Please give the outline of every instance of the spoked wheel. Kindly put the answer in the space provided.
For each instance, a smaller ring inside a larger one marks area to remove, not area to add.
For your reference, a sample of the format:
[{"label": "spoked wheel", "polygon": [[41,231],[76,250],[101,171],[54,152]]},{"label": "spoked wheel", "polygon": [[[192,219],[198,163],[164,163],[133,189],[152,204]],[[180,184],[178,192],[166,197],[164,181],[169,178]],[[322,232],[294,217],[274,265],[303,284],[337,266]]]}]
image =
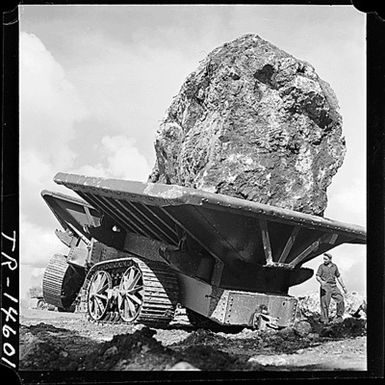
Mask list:
[{"label": "spoked wheel", "polygon": [[125,271],[121,279],[119,287],[118,302],[118,307],[121,318],[125,321],[131,323],[137,319],[141,311],[144,299],[143,278],[142,273],[138,266],[133,264]]},{"label": "spoked wheel", "polygon": [[43,300],[39,299],[37,303],[37,309],[42,310],[44,309],[44,306],[45,304]]},{"label": "spoked wheel", "polygon": [[95,320],[100,320],[104,316],[108,309],[110,301],[110,298],[107,290],[112,288],[112,280],[110,275],[107,271],[100,270],[95,273],[92,277],[89,285],[88,294],[88,298],[87,302],[88,306],[88,311],[91,318]]},{"label": "spoked wheel", "polygon": [[179,299],[178,281],[172,270],[165,264],[149,260],[145,260],[135,257],[129,257],[97,263],[90,269],[86,278],[87,286],[87,306],[90,320],[100,320],[108,322],[115,322],[119,320],[127,324],[140,323],[150,327],[162,328],[167,326],[173,318],[176,305]]}]

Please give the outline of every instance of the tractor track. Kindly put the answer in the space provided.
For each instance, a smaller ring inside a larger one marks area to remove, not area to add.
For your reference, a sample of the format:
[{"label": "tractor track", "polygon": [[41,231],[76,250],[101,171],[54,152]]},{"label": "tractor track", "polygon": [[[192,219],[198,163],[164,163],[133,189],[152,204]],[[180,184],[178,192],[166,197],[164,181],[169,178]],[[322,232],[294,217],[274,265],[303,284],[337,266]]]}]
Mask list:
[{"label": "tractor track", "polygon": [[140,269],[143,288],[142,303],[134,322],[153,327],[166,327],[173,320],[176,306],[178,301],[178,283],[176,277],[164,264],[147,260],[145,262],[139,258],[135,257],[131,257],[97,263],[92,267],[88,273],[83,287],[87,288],[86,293],[80,300],[85,308],[85,303],[88,303],[87,307],[88,311],[88,319],[91,321],[105,323],[128,323],[122,318],[116,298],[112,299],[108,304],[104,315],[99,319],[95,320],[90,313],[89,306],[89,294],[93,276],[99,272],[104,271],[110,275],[112,283],[112,288],[117,288],[121,283],[122,278],[126,270],[133,266]]}]

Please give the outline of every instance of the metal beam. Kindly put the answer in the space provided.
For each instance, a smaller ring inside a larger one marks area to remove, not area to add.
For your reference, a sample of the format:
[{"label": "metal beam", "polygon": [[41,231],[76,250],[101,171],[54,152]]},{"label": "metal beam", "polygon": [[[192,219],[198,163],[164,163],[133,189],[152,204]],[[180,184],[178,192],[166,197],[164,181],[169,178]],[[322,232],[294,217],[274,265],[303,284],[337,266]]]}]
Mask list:
[{"label": "metal beam", "polygon": [[151,238],[158,240],[163,241],[156,232],[137,215],[124,204],[128,202],[124,202],[124,203],[117,199],[113,199],[114,206],[115,205],[116,205],[120,206],[123,211],[123,212],[127,217],[131,219],[130,217],[135,218],[131,221],[133,222],[143,231]]},{"label": "metal beam", "polygon": [[366,243],[366,230],[362,226],[358,226],[327,219],[317,216],[280,208],[219,194],[210,193],[194,189],[172,185],[150,184],[120,180],[89,177],[78,175],[58,173],[53,180],[58,184],[64,185],[75,191],[98,192],[99,194],[113,196],[117,198],[124,197],[133,197],[135,201],[149,202],[155,206],[171,206],[180,207],[186,205],[209,209],[224,211],[228,215],[239,215],[243,217],[264,218],[268,217],[277,222],[317,230],[323,232],[335,232],[345,236],[353,235],[357,242]]},{"label": "metal beam", "polygon": [[322,237],[315,241],[304,250],[293,260],[288,264],[293,267],[294,267],[300,263],[311,253],[318,248],[321,242]]},{"label": "metal beam", "polygon": [[279,258],[278,263],[282,263],[286,261],[286,259],[290,252],[293,246],[297,236],[300,230],[300,228],[299,226],[295,226],[292,231],[281,254]]},{"label": "metal beam", "polygon": [[260,219],[259,222],[261,230],[262,235],[262,239],[263,245],[266,261],[266,265],[270,265],[273,264],[273,258],[271,245],[270,241],[268,228],[267,223],[265,219]]},{"label": "metal beam", "polygon": [[135,229],[137,233],[141,234],[149,238],[149,234],[145,231],[127,215],[128,213],[119,209],[115,204],[114,206],[113,202],[101,196],[94,196],[96,200],[102,203],[107,207],[110,208],[111,212],[114,213],[115,217],[122,218],[127,222],[129,223],[131,227]]},{"label": "metal beam", "polygon": [[224,263],[220,260],[216,260],[215,262],[211,276],[211,280],[210,281],[213,286],[219,286],[221,280],[224,267]]},{"label": "metal beam", "polygon": [[173,220],[172,225],[171,225],[163,218],[161,216],[154,212],[154,208],[160,208],[156,206],[155,205],[153,209],[151,209],[146,205],[139,202],[136,202],[137,205],[144,209],[157,220],[161,223],[161,225],[168,229],[174,236],[175,234],[176,239],[178,239],[178,234],[176,230],[171,226],[176,224],[175,223]]},{"label": "metal beam", "polygon": [[[320,246],[322,244],[336,245],[342,243],[342,242],[335,243],[337,242],[337,239],[341,240],[341,238],[338,234],[334,233],[325,233],[327,234],[323,234],[319,239]],[[300,262],[302,263],[307,262],[309,254]],[[330,247],[327,248],[330,249]]]},{"label": "metal beam", "polygon": [[333,234],[325,234],[325,243],[334,244],[336,243],[337,239],[340,236],[336,233],[331,233]]},{"label": "metal beam", "polygon": [[136,230],[128,223],[121,218],[116,218],[116,214],[115,212],[110,209],[112,208],[107,207],[94,196],[90,194],[77,191],[78,194],[88,201],[92,202],[92,204],[96,207],[98,207],[103,211],[122,227],[123,229],[125,228],[132,232],[136,233]]},{"label": "metal beam", "polygon": [[[127,201],[124,201],[124,204],[128,204],[132,209],[134,211],[140,216],[152,225],[148,225],[150,226],[153,232],[156,231],[162,235],[168,244],[171,240],[171,244],[177,244],[178,242],[177,238],[175,238],[169,234],[163,229],[155,223],[154,222],[151,218],[135,205],[131,202]],[[159,234],[158,237],[159,239]]]},{"label": "metal beam", "polygon": [[88,245],[90,242],[90,240],[86,237],[73,225],[69,222],[67,222],[68,226],[70,227],[72,231],[76,233],[83,241],[84,243]]},{"label": "metal beam", "polygon": [[71,235],[68,232],[68,231],[63,232],[62,230],[56,229],[55,232],[56,235],[62,243],[63,243],[69,248],[78,246],[79,243],[81,238],[77,237],[79,236]]},{"label": "metal beam", "polygon": [[96,225],[92,216],[88,207],[87,206],[83,206],[85,214],[86,214],[88,220],[90,225],[94,227],[96,227]]}]

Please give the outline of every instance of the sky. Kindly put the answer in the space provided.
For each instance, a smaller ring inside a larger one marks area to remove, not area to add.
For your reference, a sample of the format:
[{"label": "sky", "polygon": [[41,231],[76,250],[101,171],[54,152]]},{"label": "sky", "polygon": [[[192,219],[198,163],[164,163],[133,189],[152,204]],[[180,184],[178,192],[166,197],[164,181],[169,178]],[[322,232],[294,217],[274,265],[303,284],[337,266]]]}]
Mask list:
[{"label": "sky", "polygon": [[[194,71],[209,52],[227,42],[249,33],[256,34],[290,54],[313,65],[320,77],[329,83],[336,93],[343,119],[343,133],[346,139],[347,151],[344,162],[327,191],[328,201],[325,217],[366,227],[366,47],[365,38],[366,16],[351,6],[265,6],[259,5],[203,6],[140,6],[118,5],[114,6],[20,5],[19,9],[20,31],[19,49],[20,67],[20,173],[20,294],[23,298],[30,287],[40,284],[45,266],[54,253],[66,253],[67,249],[54,235],[54,230],[60,226],[40,196],[41,190],[47,189],[73,195],[72,191],[54,183],[53,178],[57,171],[142,181],[146,181],[155,161],[154,141],[156,131],[168,107],[187,76]],[[348,290],[366,294],[366,247],[361,245],[342,245],[333,250],[334,261],[339,267]],[[298,295],[318,290],[318,285],[313,277],[305,283],[291,288],[289,294]],[[319,257],[303,265],[315,269],[322,261]]]}]

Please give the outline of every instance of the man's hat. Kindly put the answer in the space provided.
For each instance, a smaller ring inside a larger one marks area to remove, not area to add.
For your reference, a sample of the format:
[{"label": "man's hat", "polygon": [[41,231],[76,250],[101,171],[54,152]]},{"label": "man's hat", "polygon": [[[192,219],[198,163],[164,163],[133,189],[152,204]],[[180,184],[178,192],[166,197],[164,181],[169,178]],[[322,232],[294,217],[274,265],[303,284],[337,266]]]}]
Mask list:
[{"label": "man's hat", "polygon": [[332,255],[328,253],[324,253],[323,255],[329,257],[327,258],[332,259]]}]

